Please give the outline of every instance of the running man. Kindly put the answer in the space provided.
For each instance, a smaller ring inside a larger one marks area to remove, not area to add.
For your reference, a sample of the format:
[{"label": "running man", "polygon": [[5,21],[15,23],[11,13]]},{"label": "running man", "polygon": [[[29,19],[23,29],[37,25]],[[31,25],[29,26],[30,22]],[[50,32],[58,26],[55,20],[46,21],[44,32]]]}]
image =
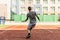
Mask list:
[{"label": "running man", "polygon": [[36,24],[36,17],[37,17],[39,21],[40,21],[40,20],[35,11],[31,11],[32,9],[29,5],[28,9],[29,13],[28,12],[27,17],[25,21],[22,22],[26,22],[28,19],[29,17],[30,21],[30,22],[27,29],[28,33],[26,37],[26,38],[30,38],[31,36],[31,32],[32,28],[34,28]]}]

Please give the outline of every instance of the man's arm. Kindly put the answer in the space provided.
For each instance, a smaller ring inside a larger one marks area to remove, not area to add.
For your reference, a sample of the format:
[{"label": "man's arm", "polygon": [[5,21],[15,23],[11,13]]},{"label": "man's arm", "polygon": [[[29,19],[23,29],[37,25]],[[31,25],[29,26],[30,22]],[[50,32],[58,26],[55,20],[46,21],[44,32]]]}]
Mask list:
[{"label": "man's arm", "polygon": [[40,20],[39,17],[36,15],[36,16],[40,22]]},{"label": "man's arm", "polygon": [[25,23],[28,19],[28,16],[25,21]]},{"label": "man's arm", "polygon": [[27,20],[25,20],[21,22],[26,22],[28,19],[28,15],[26,19]]},{"label": "man's arm", "polygon": [[36,15],[36,11],[35,14],[39,21],[40,21],[40,20],[37,14]]}]

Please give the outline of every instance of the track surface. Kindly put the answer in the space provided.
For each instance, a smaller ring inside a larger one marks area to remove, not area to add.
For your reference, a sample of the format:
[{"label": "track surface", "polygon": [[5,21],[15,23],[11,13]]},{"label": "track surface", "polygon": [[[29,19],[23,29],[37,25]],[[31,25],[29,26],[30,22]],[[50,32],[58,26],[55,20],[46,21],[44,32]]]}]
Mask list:
[{"label": "track surface", "polygon": [[0,30],[0,40],[60,40],[60,27],[58,26],[37,26],[32,30],[31,34],[31,38],[29,39],[25,39],[26,34],[27,36],[26,26],[21,25],[23,26],[19,25],[19,26],[14,25],[12,26],[11,26],[7,28],[5,28]]}]

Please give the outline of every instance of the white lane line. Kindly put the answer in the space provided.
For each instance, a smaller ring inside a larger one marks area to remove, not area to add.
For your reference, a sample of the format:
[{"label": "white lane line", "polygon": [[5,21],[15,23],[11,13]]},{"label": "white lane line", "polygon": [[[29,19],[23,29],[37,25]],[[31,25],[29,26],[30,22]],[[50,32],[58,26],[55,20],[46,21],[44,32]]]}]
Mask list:
[{"label": "white lane line", "polygon": [[53,33],[53,31],[49,29],[44,29],[47,31],[51,33]]}]

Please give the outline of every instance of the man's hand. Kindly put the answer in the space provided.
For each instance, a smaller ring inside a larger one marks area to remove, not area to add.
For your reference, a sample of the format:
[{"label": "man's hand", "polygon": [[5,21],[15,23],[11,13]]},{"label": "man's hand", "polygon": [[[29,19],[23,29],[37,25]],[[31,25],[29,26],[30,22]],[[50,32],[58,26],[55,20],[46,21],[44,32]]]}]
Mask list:
[{"label": "man's hand", "polygon": [[39,20],[40,22],[40,19]]},{"label": "man's hand", "polygon": [[27,22],[25,21],[20,21],[23,22]]}]

